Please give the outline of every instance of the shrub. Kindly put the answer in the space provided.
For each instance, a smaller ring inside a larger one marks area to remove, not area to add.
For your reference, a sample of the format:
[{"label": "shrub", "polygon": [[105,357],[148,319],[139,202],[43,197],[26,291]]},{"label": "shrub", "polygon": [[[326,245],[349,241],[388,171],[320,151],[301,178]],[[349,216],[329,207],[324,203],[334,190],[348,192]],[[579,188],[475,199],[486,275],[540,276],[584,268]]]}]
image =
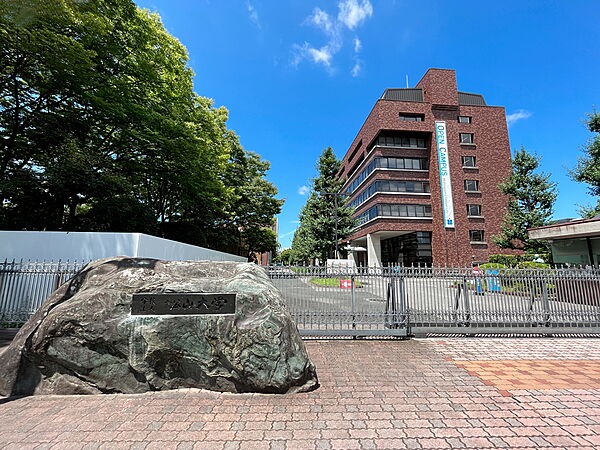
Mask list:
[{"label": "shrub", "polygon": [[520,255],[498,254],[489,255],[488,259],[489,263],[493,263],[502,264],[508,267],[519,267],[519,264],[526,262],[533,262],[536,257],[543,259],[545,263],[551,262],[551,255],[548,253],[527,253]]},{"label": "shrub", "polygon": [[504,265],[508,267],[512,267],[518,264],[519,260],[518,259],[518,255],[498,254],[489,255],[488,262],[494,264],[499,264]]},{"label": "shrub", "polygon": [[517,264],[517,268],[526,269],[549,269],[550,265],[549,264],[541,263],[530,261],[524,261]]},{"label": "shrub", "polygon": [[487,263],[479,265],[479,268],[484,269],[504,269],[508,268],[508,266],[500,263]]}]

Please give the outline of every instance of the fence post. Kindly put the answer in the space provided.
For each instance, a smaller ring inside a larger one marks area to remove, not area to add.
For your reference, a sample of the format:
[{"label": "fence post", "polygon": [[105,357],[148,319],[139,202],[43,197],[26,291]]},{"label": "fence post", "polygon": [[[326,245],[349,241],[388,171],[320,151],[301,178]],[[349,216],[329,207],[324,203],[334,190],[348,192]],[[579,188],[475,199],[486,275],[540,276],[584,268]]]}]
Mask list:
[{"label": "fence post", "polygon": [[548,286],[546,280],[547,279],[542,278],[542,305],[544,313],[544,316],[545,326],[548,327],[550,326],[550,309],[548,291]]},{"label": "fence post", "polygon": [[454,309],[453,314],[454,322],[458,322],[459,319],[458,316],[459,303],[462,289],[464,285],[461,283],[462,284],[458,284],[457,289],[455,296],[454,303]]},{"label": "fence post", "polygon": [[[351,303],[352,325],[352,329],[356,329],[356,307],[355,286],[355,276],[353,272],[350,277],[351,281]],[[357,338],[354,334],[353,339]]]},{"label": "fence post", "polygon": [[403,319],[403,324],[406,329],[407,335],[410,334],[410,324],[409,320],[410,318],[409,309],[407,304],[406,289],[404,276],[404,272],[403,267],[400,272],[400,276],[398,278],[398,311],[400,311],[401,316]]},{"label": "fence post", "polygon": [[465,326],[470,326],[470,302],[469,297],[468,286],[466,276],[464,276],[463,279],[464,300],[465,312],[465,317],[464,315],[465,321]]}]

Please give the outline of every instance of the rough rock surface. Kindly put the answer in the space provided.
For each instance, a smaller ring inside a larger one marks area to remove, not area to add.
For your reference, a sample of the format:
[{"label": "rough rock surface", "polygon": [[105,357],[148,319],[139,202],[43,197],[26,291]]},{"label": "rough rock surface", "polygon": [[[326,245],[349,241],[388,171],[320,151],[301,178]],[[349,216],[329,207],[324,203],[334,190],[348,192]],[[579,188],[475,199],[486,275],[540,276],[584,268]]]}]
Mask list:
[{"label": "rough rock surface", "polygon": [[[318,386],[316,372],[295,325],[286,311],[279,293],[273,286],[264,270],[255,264],[206,261],[169,261],[119,257],[92,262],[50,296],[40,309],[21,329],[7,350],[0,355],[0,395],[130,393],[191,387],[220,391],[282,393],[312,390]],[[130,316],[131,295],[137,292],[224,292],[237,293],[236,315]]]}]

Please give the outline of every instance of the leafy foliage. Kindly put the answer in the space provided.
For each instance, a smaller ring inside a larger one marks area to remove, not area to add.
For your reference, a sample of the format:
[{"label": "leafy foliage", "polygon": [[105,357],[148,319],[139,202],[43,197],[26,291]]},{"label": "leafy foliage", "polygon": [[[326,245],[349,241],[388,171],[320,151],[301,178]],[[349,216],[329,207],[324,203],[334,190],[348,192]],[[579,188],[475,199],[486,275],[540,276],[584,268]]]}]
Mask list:
[{"label": "leafy foliage", "polygon": [[492,238],[493,242],[503,248],[530,250],[542,252],[547,252],[547,243],[529,239],[527,229],[542,226],[552,217],[553,206],[557,197],[556,184],[550,181],[550,175],[535,172],[539,165],[541,159],[522,148],[514,154],[512,164],[513,172],[499,187],[502,192],[510,197],[507,216],[501,228],[500,234]]},{"label": "leafy foliage", "polygon": [[134,231],[152,233],[190,243],[221,249],[232,249],[241,254],[275,248],[273,233],[266,233],[283,202],[275,198],[277,191],[265,178],[269,165],[257,155],[244,150],[233,132],[227,128],[228,111],[224,108],[213,108],[212,101],[193,92],[193,77],[185,47],[165,30],[158,15],[137,8],[131,0],[92,0],[81,2],[58,0],[0,0],[0,228],[41,230]]},{"label": "leafy foliage", "polygon": [[329,257],[334,257],[336,243],[349,236],[356,220],[352,218],[353,210],[345,205],[345,198],[339,194],[344,182],[336,177],[341,164],[330,147],[322,152],[317,164],[318,177],[312,180],[312,191],[300,214],[300,224],[294,235],[292,246],[295,262],[306,261],[317,257],[322,263]]},{"label": "leafy foliage", "polygon": [[[595,196],[600,196],[600,113],[596,112],[589,114],[586,124],[590,132],[596,133],[583,148],[584,156],[579,159],[577,167],[571,172],[571,176],[574,180],[588,184],[590,193]],[[595,206],[581,206],[579,211],[583,218],[592,218],[600,213],[600,199]]]},{"label": "leafy foliage", "polygon": [[520,255],[502,254],[495,254],[489,255],[488,259],[489,263],[497,263],[502,264],[508,267],[518,267],[522,263],[534,262],[534,259],[542,258],[540,259],[546,262],[551,261],[551,253],[525,253]]}]

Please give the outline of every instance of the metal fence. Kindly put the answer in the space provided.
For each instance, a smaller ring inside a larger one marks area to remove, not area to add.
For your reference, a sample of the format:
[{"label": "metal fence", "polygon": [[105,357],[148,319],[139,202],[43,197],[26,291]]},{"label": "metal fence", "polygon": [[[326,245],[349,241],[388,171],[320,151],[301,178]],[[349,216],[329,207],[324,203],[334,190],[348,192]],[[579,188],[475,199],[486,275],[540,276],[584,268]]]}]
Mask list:
[{"label": "metal fence", "polygon": [[25,323],[41,305],[46,298],[57,288],[71,277],[86,264],[86,262],[70,261],[47,262],[16,260],[0,262],[0,325]]},{"label": "metal fence", "polygon": [[600,332],[600,271],[594,268],[516,269],[475,270],[471,268],[443,268],[417,267],[405,268],[331,269],[315,267],[287,267],[275,266],[268,269],[271,280],[280,290],[303,335],[402,335],[436,333],[531,333],[540,334]]},{"label": "metal fence", "polygon": [[[513,269],[475,271],[471,268],[444,268],[416,267],[333,269],[314,267],[291,267],[273,266],[267,268],[271,280],[281,292],[293,317],[303,335],[403,336],[432,333],[525,333],[546,334],[569,333],[600,333],[600,270],[595,268]],[[56,288],[69,279],[87,263],[80,261],[53,262],[23,261],[0,261],[0,325],[24,323]]]}]

